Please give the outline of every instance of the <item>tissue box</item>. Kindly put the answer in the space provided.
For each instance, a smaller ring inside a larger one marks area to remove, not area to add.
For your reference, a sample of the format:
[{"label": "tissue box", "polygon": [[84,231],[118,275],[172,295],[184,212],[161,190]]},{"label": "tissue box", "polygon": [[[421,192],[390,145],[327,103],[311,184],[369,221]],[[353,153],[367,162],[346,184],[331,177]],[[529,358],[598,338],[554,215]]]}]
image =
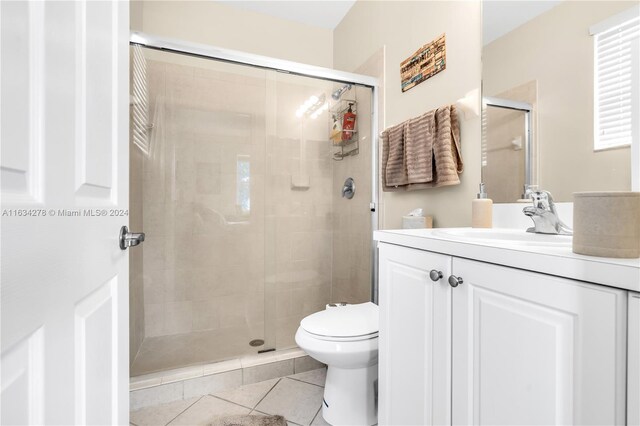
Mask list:
[{"label": "tissue box", "polygon": [[402,225],[402,229],[415,229],[428,228],[432,228],[432,216],[403,216]]},{"label": "tissue box", "polygon": [[574,193],[573,220],[573,253],[602,257],[623,258],[640,258],[640,192],[580,192]]}]

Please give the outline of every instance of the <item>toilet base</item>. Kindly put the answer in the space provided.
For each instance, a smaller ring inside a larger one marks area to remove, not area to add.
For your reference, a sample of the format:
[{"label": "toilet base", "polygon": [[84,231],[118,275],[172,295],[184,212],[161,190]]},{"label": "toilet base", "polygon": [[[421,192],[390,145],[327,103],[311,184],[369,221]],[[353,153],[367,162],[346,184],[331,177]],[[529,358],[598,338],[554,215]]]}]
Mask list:
[{"label": "toilet base", "polygon": [[335,426],[346,425],[356,425],[369,426],[377,423],[377,394],[378,364],[367,367],[354,369],[347,369],[328,366],[322,409],[322,416],[328,423]]}]

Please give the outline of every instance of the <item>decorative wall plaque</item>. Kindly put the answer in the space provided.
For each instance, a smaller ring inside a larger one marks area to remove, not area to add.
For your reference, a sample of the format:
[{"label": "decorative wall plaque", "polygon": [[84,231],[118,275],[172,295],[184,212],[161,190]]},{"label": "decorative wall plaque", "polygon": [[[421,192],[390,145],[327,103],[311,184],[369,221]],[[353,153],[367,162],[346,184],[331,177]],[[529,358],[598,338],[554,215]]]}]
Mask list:
[{"label": "decorative wall plaque", "polygon": [[401,86],[403,93],[417,85],[443,70],[446,69],[446,53],[445,34],[443,34],[435,40],[426,44],[419,49],[412,55],[401,63]]}]

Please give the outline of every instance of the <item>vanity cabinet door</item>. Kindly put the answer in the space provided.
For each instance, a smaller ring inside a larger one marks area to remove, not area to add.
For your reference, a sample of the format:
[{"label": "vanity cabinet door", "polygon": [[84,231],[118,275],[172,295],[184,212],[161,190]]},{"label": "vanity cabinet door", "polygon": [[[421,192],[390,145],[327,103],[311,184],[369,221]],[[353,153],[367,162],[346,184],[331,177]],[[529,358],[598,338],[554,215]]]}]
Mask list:
[{"label": "vanity cabinet door", "polygon": [[501,266],[454,258],[453,272],[464,280],[453,292],[453,424],[482,425],[625,424],[625,380],[627,292],[610,288]]},{"label": "vanity cabinet door", "polygon": [[[380,244],[379,253],[379,301],[380,313],[379,348],[379,425],[414,425],[451,424],[451,288],[446,281],[450,273],[451,257],[387,244]],[[431,270],[441,271],[443,277],[434,281],[430,277]]]},{"label": "vanity cabinet door", "polygon": [[627,424],[636,426],[640,425],[640,293],[635,293],[629,292],[628,333],[627,380]]}]

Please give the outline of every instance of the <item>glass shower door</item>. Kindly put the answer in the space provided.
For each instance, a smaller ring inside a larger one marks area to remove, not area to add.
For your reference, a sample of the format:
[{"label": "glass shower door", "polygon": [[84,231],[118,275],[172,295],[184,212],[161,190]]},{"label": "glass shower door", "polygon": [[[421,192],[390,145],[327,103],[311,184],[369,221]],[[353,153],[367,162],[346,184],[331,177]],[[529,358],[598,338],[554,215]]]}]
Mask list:
[{"label": "glass shower door", "polygon": [[[146,233],[146,244],[130,256],[132,375],[238,358],[261,352],[295,347],[295,333],[302,318],[325,308],[329,302],[363,303],[371,299],[372,226],[370,209],[372,176],[372,88],[334,82],[134,46],[132,50],[131,147],[131,226]],[[338,132],[336,141],[330,140],[332,115],[341,122],[350,105],[356,116],[355,128],[347,131],[348,144]],[[355,197],[349,199],[341,197],[341,188],[348,177],[356,181]]]},{"label": "glass shower door", "polygon": [[[524,111],[486,104],[483,111],[482,158],[482,175],[489,197],[496,203],[513,203],[522,197],[526,173],[525,167],[526,139],[526,116]],[[503,177],[510,176],[509,180]]]},{"label": "glass shower door", "polygon": [[[333,302],[363,303],[371,299],[371,257],[372,230],[370,205],[371,199],[371,111],[372,93],[371,88],[270,71],[267,75],[266,141],[265,232],[265,295],[266,347],[278,350],[296,347],[295,334],[302,318],[326,308],[326,304]],[[342,122],[349,105],[357,114],[355,131],[348,134],[349,144],[339,134],[331,140],[333,116]],[[343,198],[341,189],[349,176],[357,182],[355,196],[351,199]]]},{"label": "glass shower door", "polygon": [[265,337],[264,328],[265,146],[266,71],[259,69],[137,47],[133,47],[132,75],[131,222],[140,224],[147,237],[140,258],[131,261],[131,286],[132,350],[136,355],[131,368],[132,375],[206,362],[213,362],[256,353]]}]

